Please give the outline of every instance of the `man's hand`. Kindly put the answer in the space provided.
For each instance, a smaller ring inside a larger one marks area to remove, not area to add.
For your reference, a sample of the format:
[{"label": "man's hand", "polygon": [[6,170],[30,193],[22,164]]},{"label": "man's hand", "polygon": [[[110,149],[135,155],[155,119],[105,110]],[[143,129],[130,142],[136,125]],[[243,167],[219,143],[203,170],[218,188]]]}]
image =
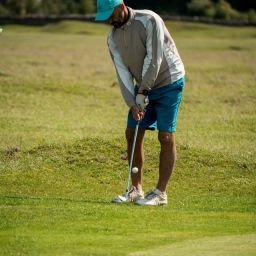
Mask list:
[{"label": "man's hand", "polygon": [[140,121],[144,118],[145,112],[146,111],[141,111],[139,107],[136,105],[135,105],[131,107],[131,109],[133,117],[136,121]]},{"label": "man's hand", "polygon": [[147,106],[149,102],[148,97],[149,96],[145,95],[138,93],[136,97],[136,105],[139,107],[140,111],[145,112],[146,108],[146,106]]}]

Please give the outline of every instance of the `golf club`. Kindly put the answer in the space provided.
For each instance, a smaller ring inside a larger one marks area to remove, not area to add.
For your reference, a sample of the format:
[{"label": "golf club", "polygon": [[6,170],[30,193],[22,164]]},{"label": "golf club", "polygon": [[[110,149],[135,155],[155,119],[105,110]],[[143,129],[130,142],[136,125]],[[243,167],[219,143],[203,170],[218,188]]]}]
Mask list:
[{"label": "golf club", "polygon": [[128,197],[129,188],[130,184],[131,174],[133,162],[133,160],[135,148],[137,137],[139,125],[140,121],[138,121],[136,125],[134,135],[132,147],[131,151],[130,162],[129,160],[128,175],[126,189],[125,194],[126,200]]}]

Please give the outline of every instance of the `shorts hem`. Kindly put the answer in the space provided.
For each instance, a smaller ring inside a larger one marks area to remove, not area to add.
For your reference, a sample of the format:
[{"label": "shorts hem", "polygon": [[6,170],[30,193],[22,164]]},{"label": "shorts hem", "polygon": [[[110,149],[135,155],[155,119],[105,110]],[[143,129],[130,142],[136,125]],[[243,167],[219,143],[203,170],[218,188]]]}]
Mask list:
[{"label": "shorts hem", "polygon": [[167,130],[163,129],[158,129],[159,132],[164,132],[175,133],[176,131],[176,129]]}]

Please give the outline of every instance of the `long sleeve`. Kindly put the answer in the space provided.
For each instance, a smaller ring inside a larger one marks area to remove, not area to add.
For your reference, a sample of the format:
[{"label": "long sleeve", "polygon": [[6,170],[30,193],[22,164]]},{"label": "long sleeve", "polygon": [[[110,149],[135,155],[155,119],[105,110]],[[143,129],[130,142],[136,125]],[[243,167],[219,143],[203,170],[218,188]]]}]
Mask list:
[{"label": "long sleeve", "polygon": [[135,106],[134,89],[133,77],[132,75],[124,64],[119,52],[117,50],[114,42],[112,36],[112,31],[111,31],[108,37],[108,45],[111,57],[115,66],[116,71],[122,95],[126,103],[131,108],[134,104]]},{"label": "long sleeve", "polygon": [[141,87],[149,90],[153,87],[158,75],[160,67],[162,63],[164,52],[163,53],[164,45],[164,37],[163,22],[161,18],[157,16],[153,16],[152,18],[147,21],[146,28],[147,37],[146,40],[146,45],[147,53],[145,57],[143,66]]}]

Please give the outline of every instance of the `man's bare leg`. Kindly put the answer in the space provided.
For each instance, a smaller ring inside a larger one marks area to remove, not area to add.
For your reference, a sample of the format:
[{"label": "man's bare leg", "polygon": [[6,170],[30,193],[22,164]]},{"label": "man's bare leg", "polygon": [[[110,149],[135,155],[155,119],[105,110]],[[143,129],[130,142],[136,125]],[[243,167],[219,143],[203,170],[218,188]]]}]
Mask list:
[{"label": "man's bare leg", "polygon": [[[134,185],[137,189],[142,190],[142,170],[144,163],[144,155],[143,140],[145,132],[145,129],[143,129],[139,128],[138,131],[133,161],[133,167],[137,167],[139,171],[135,174],[131,174],[132,181],[133,187]],[[130,128],[126,128],[126,135],[128,154],[128,161],[130,161],[132,145],[133,143],[135,129]]]},{"label": "man's bare leg", "polygon": [[158,137],[161,147],[160,155],[159,172],[159,178],[158,182],[157,187],[160,191],[165,192],[166,190],[167,185],[170,178],[175,165],[176,157],[176,150],[175,135],[174,133],[164,132],[159,132]]}]

